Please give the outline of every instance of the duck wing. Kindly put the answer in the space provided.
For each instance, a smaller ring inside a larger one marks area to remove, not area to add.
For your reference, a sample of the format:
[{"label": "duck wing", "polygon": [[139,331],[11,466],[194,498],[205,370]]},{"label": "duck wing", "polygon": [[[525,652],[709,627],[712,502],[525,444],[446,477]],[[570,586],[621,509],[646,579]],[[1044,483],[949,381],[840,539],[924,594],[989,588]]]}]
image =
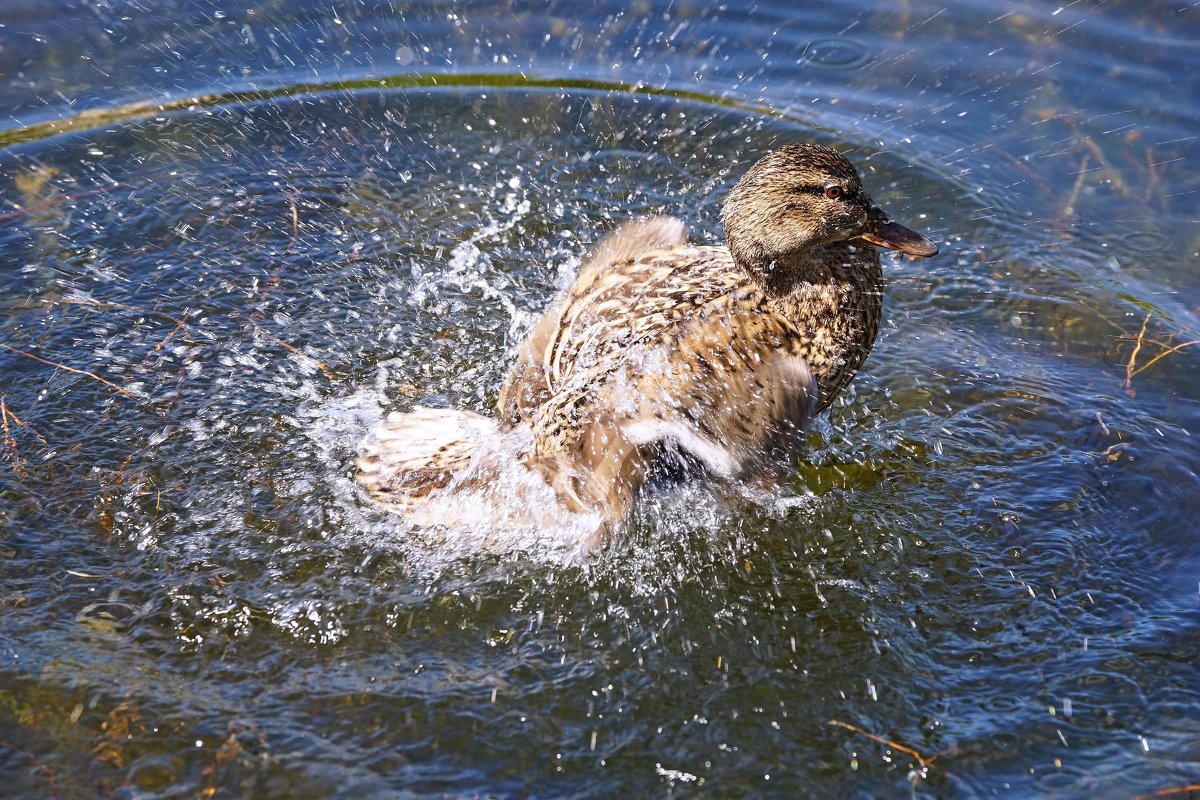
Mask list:
[{"label": "duck wing", "polygon": [[667,216],[656,216],[645,219],[626,222],[610,233],[595,247],[581,267],[573,286],[542,317],[523,343],[516,363],[506,378],[500,392],[497,413],[501,420],[511,428],[527,417],[548,398],[551,390],[546,371],[546,355],[549,344],[556,338],[562,321],[560,315],[567,300],[578,287],[590,285],[615,266],[632,261],[647,253],[684,246],[688,230],[681,220]]},{"label": "duck wing", "polygon": [[[762,294],[733,274],[709,268],[728,254],[713,248],[701,252],[687,274],[686,288],[669,279],[649,280],[632,303],[631,313],[609,320],[604,291],[569,299],[564,312],[566,338],[551,345],[547,374],[553,391],[529,418],[531,464],[537,467],[539,458],[554,467],[543,472],[561,495],[579,497],[581,507],[600,507],[607,519],[622,520],[654,464],[668,447],[689,455],[716,476],[750,480],[767,486],[795,452],[819,401],[817,381],[804,358],[799,334],[788,319],[772,311]],[[680,268],[681,255],[670,264],[644,265],[645,270]],[[671,305],[663,301],[679,294],[689,301]],[[562,476],[570,476],[570,486],[562,485]]]}]

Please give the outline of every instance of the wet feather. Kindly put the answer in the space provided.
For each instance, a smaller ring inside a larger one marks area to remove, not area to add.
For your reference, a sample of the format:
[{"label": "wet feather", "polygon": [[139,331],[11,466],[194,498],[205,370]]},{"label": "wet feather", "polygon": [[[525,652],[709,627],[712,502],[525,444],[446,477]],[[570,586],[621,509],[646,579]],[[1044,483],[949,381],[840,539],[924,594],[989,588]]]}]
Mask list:
[{"label": "wet feather", "polygon": [[[566,518],[596,520],[583,544],[595,544],[623,524],[637,495],[666,449],[684,453],[715,477],[769,483],[796,450],[805,425],[846,387],[864,362],[877,336],[882,310],[882,271],[874,243],[919,256],[937,252],[931,241],[891,221],[866,194],[850,162],[826,147],[789,144],[757,162],[731,191],[722,209],[728,246],[687,246],[683,222],[668,216],[624,223],[595,248],[572,285],[533,328],[500,392],[496,421],[466,412],[422,409],[395,418],[364,447],[358,479],[376,498],[401,512],[438,520],[438,505],[450,507],[453,492],[482,492],[496,501],[478,522],[547,525]],[[509,506],[537,503],[538,508],[502,512],[504,485],[527,487],[508,499]]]}]

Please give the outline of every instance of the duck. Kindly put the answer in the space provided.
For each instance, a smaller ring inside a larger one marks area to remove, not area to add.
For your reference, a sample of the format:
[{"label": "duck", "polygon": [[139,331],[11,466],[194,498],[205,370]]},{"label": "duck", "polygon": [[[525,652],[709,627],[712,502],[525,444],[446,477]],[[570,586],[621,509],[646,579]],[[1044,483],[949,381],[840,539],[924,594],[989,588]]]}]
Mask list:
[{"label": "duck", "polygon": [[939,249],[929,238],[891,219],[869,196],[852,162],[831,147],[799,141],[783,145],[756,161],[727,193],[721,209],[725,245],[688,244],[685,223],[667,215],[622,223],[591,251],[568,288],[531,329],[501,387],[493,417],[457,409],[418,408],[391,415],[362,442],[357,461],[357,479],[373,501],[424,526],[569,530],[582,551],[607,542],[625,527],[638,498],[664,463],[684,461],[711,477],[774,490],[796,456],[809,423],[847,387],[866,360],[878,334],[883,308],[883,277],[878,247],[917,257],[934,257]]}]

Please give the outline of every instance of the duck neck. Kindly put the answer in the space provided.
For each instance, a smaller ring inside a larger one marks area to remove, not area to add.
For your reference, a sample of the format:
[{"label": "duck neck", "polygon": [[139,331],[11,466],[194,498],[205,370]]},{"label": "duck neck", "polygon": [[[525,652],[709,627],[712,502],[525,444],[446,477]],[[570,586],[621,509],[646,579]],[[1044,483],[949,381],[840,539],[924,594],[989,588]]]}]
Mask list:
[{"label": "duck neck", "polygon": [[772,300],[782,300],[801,286],[827,283],[835,277],[825,247],[810,247],[802,250],[771,258],[746,259],[740,263],[763,292]]},{"label": "duck neck", "polygon": [[764,294],[767,302],[792,323],[798,331],[797,354],[804,358],[818,381],[821,408],[826,407],[850,381],[865,360],[877,336],[882,310],[882,275],[878,253],[869,245],[840,242],[829,245],[806,248],[780,258],[753,260],[734,254],[735,259]]}]

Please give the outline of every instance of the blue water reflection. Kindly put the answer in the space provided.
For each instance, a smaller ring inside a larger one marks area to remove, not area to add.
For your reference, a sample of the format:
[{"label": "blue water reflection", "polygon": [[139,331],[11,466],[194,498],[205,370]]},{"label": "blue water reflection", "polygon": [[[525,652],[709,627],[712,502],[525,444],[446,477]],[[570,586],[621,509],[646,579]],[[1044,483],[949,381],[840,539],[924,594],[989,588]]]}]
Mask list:
[{"label": "blue water reflection", "polygon": [[[1200,510],[1198,257],[1200,8],[1168,3],[860,3],[432,3],[136,2],[8,2],[0,12],[0,145],[0,768],[12,797],[79,796],[714,795],[1128,796],[1200,782],[1193,721],[1200,712],[1200,553],[1192,524]],[[720,241],[719,202],[733,179],[773,144],[801,139],[833,144],[856,160],[876,200],[943,245],[936,261],[889,260],[886,329],[851,394],[819,422],[783,498],[768,507],[733,508],[707,486],[668,487],[644,501],[630,535],[587,563],[562,563],[533,547],[507,557],[431,548],[356,495],[350,476],[355,442],[381,414],[432,399],[487,412],[518,341],[602,233],[623,218],[662,211],[683,217],[698,241]]]}]

